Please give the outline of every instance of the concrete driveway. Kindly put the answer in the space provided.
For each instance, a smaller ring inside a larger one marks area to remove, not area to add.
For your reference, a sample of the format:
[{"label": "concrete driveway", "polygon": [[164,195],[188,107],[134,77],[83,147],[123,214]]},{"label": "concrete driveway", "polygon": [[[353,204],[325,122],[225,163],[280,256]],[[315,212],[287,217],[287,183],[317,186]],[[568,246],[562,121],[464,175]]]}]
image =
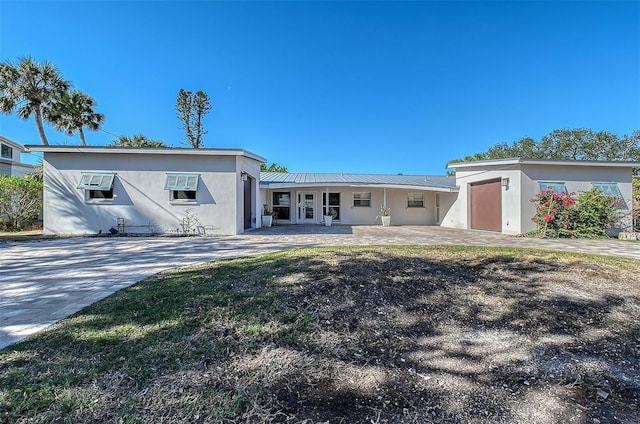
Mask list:
[{"label": "concrete driveway", "polygon": [[0,348],[7,346],[43,329],[116,291],[163,270],[216,260],[246,256],[300,247],[343,245],[388,245],[395,244],[500,246],[549,249],[620,256],[640,259],[640,243],[611,240],[545,240],[511,237],[489,232],[456,230],[437,227],[315,226],[281,226],[256,230],[237,236],[228,236],[193,238],[76,238],[0,243]]}]

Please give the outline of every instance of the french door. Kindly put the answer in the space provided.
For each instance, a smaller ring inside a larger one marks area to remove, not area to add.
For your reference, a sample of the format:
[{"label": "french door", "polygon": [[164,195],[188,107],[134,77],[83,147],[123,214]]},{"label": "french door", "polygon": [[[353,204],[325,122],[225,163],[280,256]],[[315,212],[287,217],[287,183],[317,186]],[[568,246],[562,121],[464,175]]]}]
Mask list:
[{"label": "french door", "polygon": [[298,194],[298,223],[314,223],[317,221],[316,216],[316,201],[314,192],[302,192]]}]

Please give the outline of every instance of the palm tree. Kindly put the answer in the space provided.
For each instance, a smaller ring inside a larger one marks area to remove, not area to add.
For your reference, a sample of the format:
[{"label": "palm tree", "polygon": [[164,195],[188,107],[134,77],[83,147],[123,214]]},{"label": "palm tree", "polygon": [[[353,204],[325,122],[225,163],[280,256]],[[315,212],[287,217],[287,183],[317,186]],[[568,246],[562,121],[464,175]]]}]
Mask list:
[{"label": "palm tree", "polygon": [[0,63],[0,111],[7,114],[15,113],[21,118],[26,120],[33,115],[35,119],[37,128],[44,146],[49,144],[43,128],[43,119],[48,120],[55,98],[68,90],[70,83],[62,78],[55,66],[48,62],[40,64],[29,57],[24,57],[17,64],[7,61]]},{"label": "palm tree", "polygon": [[99,129],[104,120],[104,115],[93,111],[96,105],[94,99],[79,91],[75,90],[70,93],[64,93],[57,98],[52,110],[50,118],[55,128],[65,132],[70,136],[77,131],[80,137],[82,145],[85,146],[86,144],[83,128],[86,127],[94,131]]},{"label": "palm tree", "polygon": [[126,136],[121,136],[116,140],[108,146],[121,147],[155,147],[162,148],[167,146],[161,141],[148,139],[148,137],[142,134],[137,134],[132,137]]}]

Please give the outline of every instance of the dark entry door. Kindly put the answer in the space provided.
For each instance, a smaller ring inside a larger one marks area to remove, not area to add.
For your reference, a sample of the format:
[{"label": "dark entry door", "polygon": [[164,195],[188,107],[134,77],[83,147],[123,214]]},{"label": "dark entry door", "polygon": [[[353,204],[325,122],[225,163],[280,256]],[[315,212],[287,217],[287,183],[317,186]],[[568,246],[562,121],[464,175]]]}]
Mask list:
[{"label": "dark entry door", "polygon": [[247,229],[252,227],[251,218],[252,205],[251,200],[252,196],[251,195],[251,178],[247,177],[247,179],[244,183],[244,228]]},{"label": "dark entry door", "polygon": [[470,225],[472,229],[478,229],[496,231],[502,231],[501,185],[501,179],[489,180],[470,184]]}]

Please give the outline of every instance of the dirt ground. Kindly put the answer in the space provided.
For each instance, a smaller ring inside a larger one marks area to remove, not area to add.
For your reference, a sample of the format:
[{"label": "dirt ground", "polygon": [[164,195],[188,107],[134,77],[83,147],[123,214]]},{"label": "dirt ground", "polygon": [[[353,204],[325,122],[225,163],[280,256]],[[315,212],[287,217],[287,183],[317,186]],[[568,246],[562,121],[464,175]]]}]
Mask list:
[{"label": "dirt ground", "polygon": [[39,335],[0,354],[0,415],[9,423],[94,423],[98,422],[179,423],[451,423],[591,424],[640,423],[640,266],[632,260],[513,249],[399,246],[301,249],[163,272],[97,303]]},{"label": "dirt ground", "polygon": [[332,258],[307,267],[307,272],[278,274],[274,269],[274,287],[286,293],[291,315],[316,317],[303,340],[304,351],[274,345],[264,346],[258,354],[237,366],[262,381],[274,398],[275,421],[307,422],[526,423],[640,423],[640,284],[637,274],[585,262],[568,263],[530,256],[525,258],[437,255],[398,255],[388,252],[369,252],[365,254],[338,253]]}]

